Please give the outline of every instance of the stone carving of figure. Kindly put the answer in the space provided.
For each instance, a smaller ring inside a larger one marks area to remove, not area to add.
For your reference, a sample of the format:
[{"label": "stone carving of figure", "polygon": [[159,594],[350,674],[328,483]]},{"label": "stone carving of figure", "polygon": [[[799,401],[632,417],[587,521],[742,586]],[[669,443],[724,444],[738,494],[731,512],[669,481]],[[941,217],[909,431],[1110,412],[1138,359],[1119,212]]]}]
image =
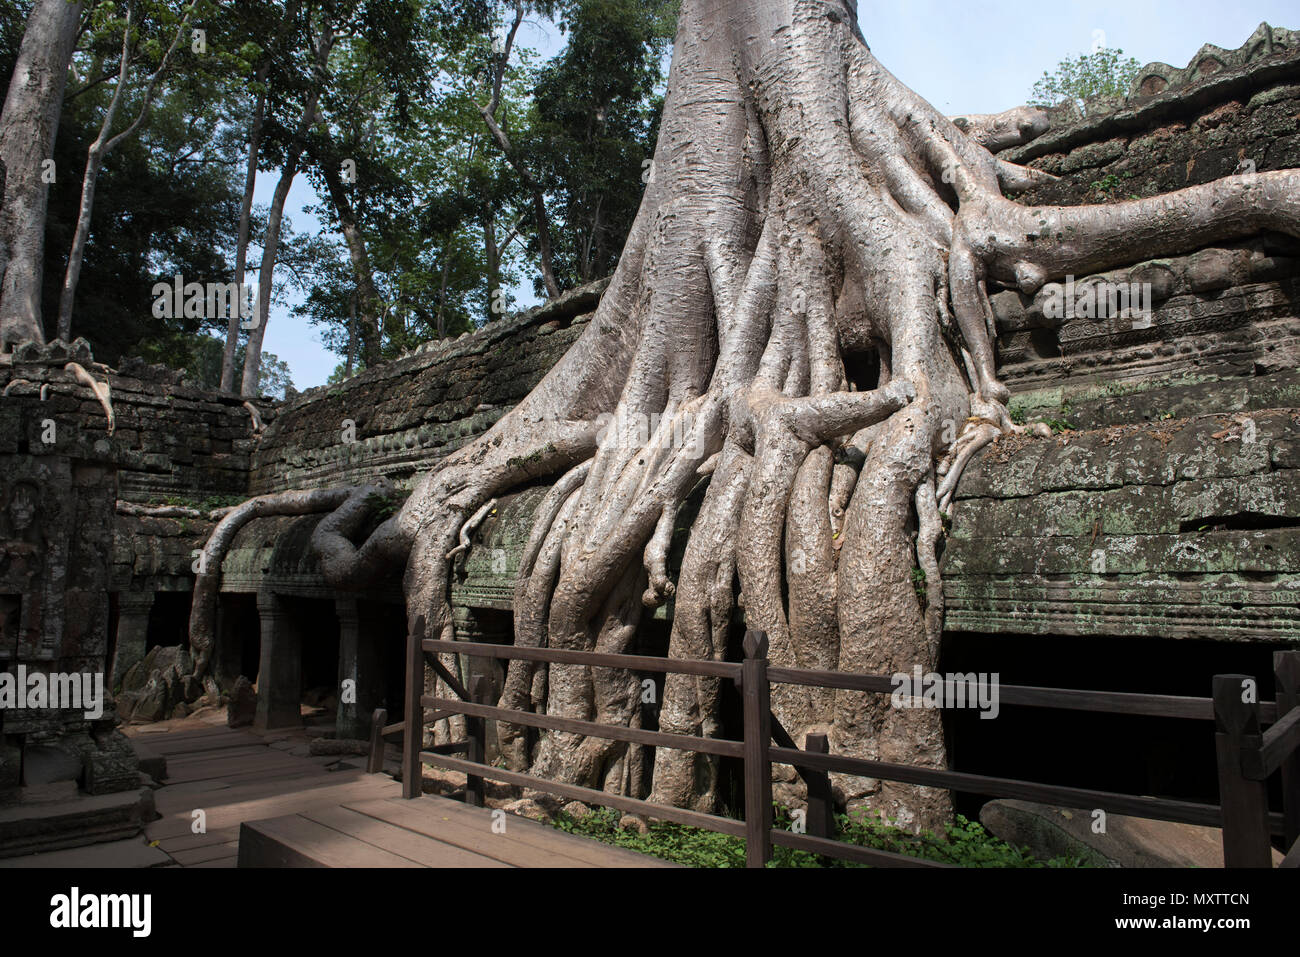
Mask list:
[{"label": "stone carving of figure", "polygon": [[0,517],[0,577],[31,577],[39,572],[44,554],[44,536],[39,516],[40,493],[37,485],[29,480],[18,480],[10,486]]}]

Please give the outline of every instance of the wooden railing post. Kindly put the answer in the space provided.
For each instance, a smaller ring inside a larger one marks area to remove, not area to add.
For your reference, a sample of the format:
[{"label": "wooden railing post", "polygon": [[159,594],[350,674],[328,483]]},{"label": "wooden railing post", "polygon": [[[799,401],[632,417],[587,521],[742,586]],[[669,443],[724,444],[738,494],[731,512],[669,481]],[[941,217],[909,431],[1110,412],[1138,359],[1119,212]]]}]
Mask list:
[{"label": "wooden railing post", "polygon": [[387,721],[387,711],[383,708],[378,708],[373,712],[370,736],[370,750],[368,758],[367,773],[372,774],[380,773],[383,769],[385,746],[383,734]]},{"label": "wooden railing post", "polygon": [[746,852],[747,867],[764,867],[771,858],[772,799],[771,770],[769,757],[770,737],[770,690],[767,675],[768,638],[762,631],[749,630],[744,639],[745,658],[742,665],[742,690],[743,704]]},{"label": "wooden railing post", "polygon": [[[1300,838],[1300,758],[1294,751],[1283,759],[1279,770],[1282,782],[1285,845],[1293,849]],[[1294,709],[1300,707],[1300,651],[1278,651],[1274,653],[1275,693],[1278,720]]]},{"label": "wooden railing post", "polygon": [[424,687],[424,659],[422,644],[425,634],[425,619],[420,615],[407,637],[406,670],[405,718],[402,753],[402,797],[408,799],[417,798],[422,792],[422,768],[420,760],[420,752],[422,748],[424,727],[421,699]]},{"label": "wooden railing post", "polygon": [[1243,772],[1242,755],[1252,750],[1258,751],[1261,740],[1258,697],[1247,700],[1247,688],[1258,688],[1253,678],[1243,675],[1215,675],[1213,681],[1213,695],[1216,725],[1216,747],[1222,818],[1222,835],[1225,867],[1272,867],[1268,820],[1267,788],[1265,781],[1248,779]]},{"label": "wooden railing post", "polygon": [[[835,837],[835,825],[833,815],[833,801],[829,773],[813,771],[806,775],[805,780],[808,798],[808,805],[806,825],[808,834],[816,837],[831,838]],[[805,739],[805,750],[811,753],[829,754],[829,746],[827,734],[806,734]]]},{"label": "wooden railing post", "polygon": [[[480,717],[466,716],[466,724],[468,745],[467,760],[480,764],[485,763],[486,749],[486,721]],[[477,775],[467,775],[465,795],[465,804],[477,807],[483,807],[485,802],[484,778]],[[484,703],[486,683],[484,675],[476,675],[471,681],[469,687],[470,700],[475,703]]]}]

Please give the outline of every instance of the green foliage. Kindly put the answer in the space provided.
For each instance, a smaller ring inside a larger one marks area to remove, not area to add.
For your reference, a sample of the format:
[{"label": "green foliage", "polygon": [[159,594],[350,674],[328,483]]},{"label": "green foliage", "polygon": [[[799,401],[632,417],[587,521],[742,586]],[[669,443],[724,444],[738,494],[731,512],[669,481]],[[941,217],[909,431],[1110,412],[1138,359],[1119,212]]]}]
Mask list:
[{"label": "green foliage", "polygon": [[377,517],[382,520],[390,517],[395,514],[402,503],[403,499],[395,497],[391,497],[378,493],[371,493],[366,500],[366,504],[369,510]]},{"label": "green foliage", "polygon": [[[174,368],[183,368],[188,374],[189,379],[204,388],[216,390],[219,385],[224,342],[212,335],[199,333],[195,334],[176,334],[165,341],[165,351],[148,341],[141,343],[140,356],[148,361],[165,363]],[[288,365],[272,353],[263,352],[259,376],[259,394],[277,399],[289,398],[296,393]],[[236,368],[241,368],[244,360],[244,345],[240,344],[236,352]]]},{"label": "green foliage", "polygon": [[924,610],[927,600],[927,591],[926,589],[927,577],[925,570],[919,567],[913,567],[911,575],[911,579],[914,591],[921,603]]},{"label": "green foliage", "polygon": [[1104,193],[1110,193],[1117,189],[1120,184],[1120,178],[1116,175],[1111,173],[1090,184],[1090,189],[1097,192]]},{"label": "green foliage", "polygon": [[1122,96],[1127,94],[1142,65],[1133,57],[1123,57],[1123,50],[1103,47],[1090,53],[1062,60],[1053,72],[1045,72],[1033,87],[1029,105],[1045,107],[1054,106],[1066,100],[1073,101],[1082,108],[1085,100],[1095,96]]},{"label": "green foliage", "polygon": [[657,93],[664,81],[662,62],[672,30],[676,4],[638,0],[576,0],[562,21],[569,43],[562,54],[539,70],[532,90],[533,116],[523,145],[536,174],[545,184],[553,225],[555,271],[561,286],[577,285],[611,273],[640,204],[643,182],[656,143],[663,98]]},{"label": "green foliage", "polygon": [[[515,167],[492,140],[479,109],[489,100],[493,45],[516,15],[516,3],[494,0],[134,0],[127,46],[130,69],[112,134],[122,131],[140,112],[148,78],[191,11],[144,123],[109,154],[100,172],[74,314],[74,333],[89,338],[99,360],[115,364],[130,354],[190,370],[207,384],[226,321],[221,317],[154,318],[152,287],[180,273],[186,282],[228,282],[232,277],[250,123],[260,96],[265,104],[257,168],[275,177],[300,147],[300,167],[321,198],[319,235],[282,234],[273,303],[294,299],[294,315],[314,325],[323,343],[343,359],[338,378],[432,338],[459,335],[516,308],[509,291],[538,270],[533,198]],[[678,0],[550,0],[522,5],[531,22],[548,21],[567,37],[567,47],[548,64],[517,43],[507,65],[496,118],[544,192],[562,287],[611,273],[639,204],[656,139],[665,61],[678,10]],[[128,4],[101,0],[88,6],[60,121],[47,223],[43,308],[51,332],[76,219],[86,156],[117,85]],[[0,9],[0,77],[10,79],[30,3]],[[263,207],[251,216],[248,282],[254,282],[267,215]],[[334,40],[327,60],[317,64],[313,48],[327,26]],[[350,224],[369,264],[363,269],[343,235]],[[287,375],[271,370],[274,392],[290,388]],[[355,175],[332,191],[346,162]],[[191,29],[204,30],[205,48],[192,44]],[[304,124],[304,109],[313,101],[318,109]]]},{"label": "green foliage", "polygon": [[[984,827],[959,815],[946,829],[942,839],[928,833],[917,836],[884,823],[866,813],[837,816],[837,841],[964,867],[1021,868],[1086,866],[1082,860],[1063,856],[1044,862],[1033,858],[1027,848],[1017,848],[988,834]],[[688,866],[729,868],[746,866],[744,839],[684,825],[662,822],[651,822],[646,833],[619,827],[620,812],[598,807],[579,819],[561,812],[552,824],[558,829]],[[798,850],[775,847],[771,867],[861,867],[866,865],[833,859]],[[788,810],[778,805],[774,806],[774,827],[789,830],[792,821]]]}]

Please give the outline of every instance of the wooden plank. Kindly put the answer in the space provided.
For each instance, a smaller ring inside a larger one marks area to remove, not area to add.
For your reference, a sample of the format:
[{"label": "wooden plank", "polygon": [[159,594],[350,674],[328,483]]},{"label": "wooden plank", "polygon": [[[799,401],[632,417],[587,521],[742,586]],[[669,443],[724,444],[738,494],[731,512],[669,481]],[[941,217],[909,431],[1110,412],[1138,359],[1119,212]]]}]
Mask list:
[{"label": "wooden plank", "polygon": [[198,742],[223,737],[247,737],[261,739],[260,735],[255,734],[247,728],[231,728],[224,724],[190,728],[172,728],[158,734],[147,736],[153,746],[165,745],[170,746],[180,742]]},{"label": "wooden plank", "polygon": [[601,653],[561,649],[427,639],[421,643],[425,651],[430,651],[501,659],[564,663],[629,670],[685,674],[735,679],[740,677],[741,665],[734,663],[696,659],[672,659],[660,657]]},{"label": "wooden plank", "polygon": [[486,779],[537,790],[586,803],[615,808],[628,813],[679,823],[737,836],[744,836],[744,823],[736,820],[608,793],[585,787],[563,784],[536,776],[489,766],[476,765],[458,758],[421,752],[424,763],[467,774],[480,774]]},{"label": "wooden plank", "polygon": [[1271,727],[1263,732],[1261,745],[1257,759],[1252,766],[1244,769],[1249,777],[1258,780],[1263,780],[1280,767],[1283,761],[1292,756],[1300,745],[1300,709],[1292,709]]},{"label": "wooden plank", "polygon": [[168,784],[176,784],[209,779],[227,779],[252,773],[284,771],[294,773],[329,774],[316,763],[288,759],[284,756],[271,753],[265,756],[245,757],[199,763],[178,768],[173,775],[169,767]]},{"label": "wooden plank", "polygon": [[382,772],[385,748],[384,731],[387,720],[387,709],[379,708],[373,712],[370,739],[370,747],[367,764],[367,773],[373,774]]},{"label": "wooden plank", "polygon": [[177,863],[187,867],[213,860],[237,856],[238,850],[238,838],[217,844],[176,851],[168,853]]},{"label": "wooden plank", "polygon": [[[247,782],[215,793],[202,795],[207,807],[233,804],[284,795],[291,790],[282,780]],[[360,771],[351,770],[338,772],[324,773],[295,785],[293,789],[299,793],[349,785],[357,785],[367,788],[387,788],[395,785],[391,780],[366,776]],[[187,812],[194,807],[197,793],[187,788],[167,786],[155,793],[155,807],[159,813],[165,815],[182,811]]]},{"label": "wooden plank", "polygon": [[196,868],[236,868],[238,864],[237,856],[231,856],[216,860],[199,863],[190,866]]},{"label": "wooden plank", "polygon": [[[1272,867],[1271,843],[1269,838],[1267,786],[1263,780],[1250,780],[1243,772],[1245,764],[1258,757],[1260,730],[1257,704],[1244,700],[1243,690],[1249,684],[1258,687],[1253,678],[1238,674],[1214,675],[1213,685],[1216,719],[1216,752],[1219,778],[1224,868]],[[1245,755],[1252,756],[1243,762]]]},{"label": "wooden plank", "polygon": [[423,743],[424,722],[421,704],[424,682],[424,658],[421,643],[425,628],[425,618],[419,615],[414,627],[407,636],[404,714],[405,729],[402,746],[402,797],[412,799],[421,795],[423,771],[420,761],[420,749]]},{"label": "wooden plank", "polygon": [[776,844],[841,859],[878,866],[914,868],[948,868],[952,865],[827,839],[809,834],[797,834],[775,828],[771,833],[771,841]]},{"label": "wooden plank", "polygon": [[745,655],[742,677],[743,743],[746,858],[748,868],[762,868],[771,858],[772,800],[771,767],[769,752],[771,733],[770,719],[771,715],[767,666],[768,639],[763,631],[749,629],[743,640]]},{"label": "wooden plank", "polygon": [[1220,826],[1220,810],[1217,806],[1053,785],[961,772],[945,771],[835,755],[824,755],[798,750],[770,748],[770,757],[776,762],[865,777],[960,791],[989,796],[1012,798],[1079,808],[1103,808],[1109,812],[1214,827]]},{"label": "wooden plank", "polygon": [[[474,763],[486,763],[486,724],[483,718],[471,717],[466,720],[467,741],[468,745],[466,757]],[[476,775],[467,775],[465,790],[465,804],[481,808],[485,806],[485,783],[483,777]],[[470,693],[470,700],[477,703],[483,703],[487,696],[484,675],[477,675],[471,680]]]},{"label": "wooden plank", "polygon": [[511,866],[498,859],[466,849],[462,846],[407,829],[345,807],[326,807],[302,813],[303,817],[425,867],[436,868],[454,867],[458,868],[501,867]]},{"label": "wooden plank", "polygon": [[513,815],[506,817],[506,833],[493,833],[491,813],[484,811],[468,819],[458,813],[463,807],[457,802],[426,796],[416,801],[398,798],[379,801],[349,802],[345,807],[391,825],[450,844],[514,867],[555,867],[578,868],[600,866],[583,856],[566,854],[557,844],[542,842],[528,827],[514,827],[515,823],[521,821],[534,826],[544,826]]},{"label": "wooden plank", "polygon": [[282,766],[224,774],[212,777],[203,777],[176,785],[180,787],[194,786],[196,790],[192,793],[210,793],[255,782],[271,783],[293,781],[304,781],[312,779],[328,779],[332,773],[319,768],[307,768],[288,766]]},{"label": "wooden plank", "polygon": [[492,811],[467,806],[457,801],[428,796],[414,803],[395,799],[350,803],[348,807],[441,840],[448,841],[521,867],[672,867],[676,865],[626,849],[603,844],[591,839],[566,833],[517,815],[506,815],[504,834],[492,833]]},{"label": "wooden plank", "polygon": [[186,833],[165,837],[149,836],[150,840],[157,843],[157,847],[170,854],[180,851],[228,843],[238,843],[238,826],[231,826],[207,830],[203,833],[193,833],[192,828]]},{"label": "wooden plank", "polygon": [[[806,826],[808,834],[814,837],[830,839],[834,837],[836,826],[834,811],[833,793],[829,773],[804,770],[808,802]],[[806,734],[806,751],[824,754],[829,753],[828,735],[822,733]]]},{"label": "wooden plank", "polygon": [[151,839],[163,839],[192,834],[192,808],[201,807],[206,811],[206,823],[209,831],[227,827],[236,827],[243,821],[283,815],[292,811],[328,803],[338,804],[349,800],[375,800],[400,794],[400,787],[394,781],[371,777],[364,777],[360,780],[327,787],[315,787],[302,790],[282,787],[269,793],[266,787],[257,787],[251,795],[248,789],[242,789],[235,799],[222,802],[189,802],[181,808],[171,808],[163,812],[165,817],[146,826],[146,835]]},{"label": "wooden plank", "polygon": [[[1291,847],[1291,852],[1287,855],[1290,859],[1300,845],[1300,754],[1293,752],[1282,759],[1279,769],[1283,796],[1284,837],[1286,845]],[[1274,667],[1277,709],[1280,717],[1295,711],[1300,711],[1300,651],[1279,651],[1274,653]]]},{"label": "wooden plank", "polygon": [[[1213,703],[1211,698],[1051,688],[999,684],[998,692],[1000,704],[1123,714],[1209,720],[1213,718]],[[897,684],[892,676],[851,674],[843,672],[782,667],[770,667],[769,681],[808,687],[828,688],[887,694],[892,693]]]},{"label": "wooden plank", "polygon": [[487,718],[531,727],[575,733],[644,745],[731,757],[742,757],[743,751],[740,742],[602,724],[588,721],[561,717],[435,697],[422,697],[422,706],[453,709],[473,718]]},{"label": "wooden plank", "polygon": [[167,746],[160,746],[156,738],[145,739],[156,752],[168,758],[187,756],[247,747],[268,747],[268,743],[251,735],[229,733],[193,742],[167,742]]},{"label": "wooden plank", "polygon": [[346,835],[296,814],[241,824],[238,854],[238,867],[366,867],[411,868],[420,866],[414,862]]},{"label": "wooden plank", "polygon": [[262,743],[257,745],[243,745],[231,748],[212,750],[200,752],[183,751],[166,757],[169,770],[175,767],[181,768],[198,763],[242,757],[256,756],[282,753],[273,751]]}]

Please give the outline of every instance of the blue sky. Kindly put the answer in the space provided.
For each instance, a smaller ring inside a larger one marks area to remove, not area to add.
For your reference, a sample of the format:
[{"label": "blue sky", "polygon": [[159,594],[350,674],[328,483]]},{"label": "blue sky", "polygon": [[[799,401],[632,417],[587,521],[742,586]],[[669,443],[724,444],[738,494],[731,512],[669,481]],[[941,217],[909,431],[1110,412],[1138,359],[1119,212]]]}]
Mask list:
[{"label": "blue sky", "polygon": [[[906,84],[948,114],[995,112],[1024,103],[1040,74],[1067,58],[1091,50],[1098,31],[1103,31],[1105,46],[1118,47],[1141,62],[1162,61],[1182,68],[1205,42],[1232,49],[1241,45],[1262,21],[1293,29],[1300,29],[1300,0],[1099,0],[859,0],[859,17],[865,37],[880,61]],[[297,389],[323,384],[340,360],[321,346],[317,330],[280,308],[272,310],[263,348],[288,362]],[[315,232],[320,224],[302,208],[318,201],[304,176],[297,177],[285,208],[297,232]],[[562,49],[563,39],[553,27],[531,24],[522,29],[519,42],[549,57]],[[261,173],[257,183],[256,202],[267,203],[274,187],[275,173]],[[535,301],[530,288],[514,290],[518,301],[526,307]]]}]

